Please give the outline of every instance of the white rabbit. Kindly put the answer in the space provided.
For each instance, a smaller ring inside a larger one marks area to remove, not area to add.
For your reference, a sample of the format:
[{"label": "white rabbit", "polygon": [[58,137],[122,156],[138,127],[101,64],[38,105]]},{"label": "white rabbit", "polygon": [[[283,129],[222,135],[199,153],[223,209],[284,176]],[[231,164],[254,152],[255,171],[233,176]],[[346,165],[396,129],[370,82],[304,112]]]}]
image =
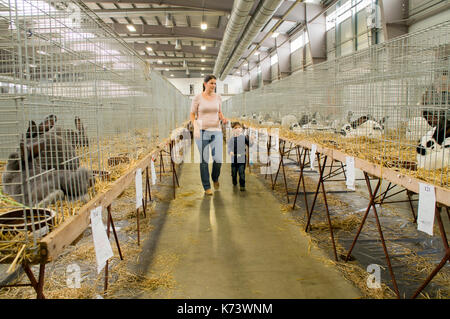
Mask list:
[{"label": "white rabbit", "polygon": [[291,115],[287,115],[283,117],[282,117],[281,121],[281,125],[284,127],[289,127],[294,124],[299,122],[298,121],[296,117],[296,116],[289,114]]},{"label": "white rabbit", "polygon": [[350,123],[345,124],[341,129],[340,134],[346,137],[359,137],[364,136],[372,138],[381,138],[383,131],[383,126],[379,123],[373,120],[368,116],[363,116]]},{"label": "white rabbit", "polygon": [[420,141],[421,138],[428,132],[432,129],[427,120],[423,117],[416,117],[409,119],[407,124],[406,131],[406,138],[411,141]]}]

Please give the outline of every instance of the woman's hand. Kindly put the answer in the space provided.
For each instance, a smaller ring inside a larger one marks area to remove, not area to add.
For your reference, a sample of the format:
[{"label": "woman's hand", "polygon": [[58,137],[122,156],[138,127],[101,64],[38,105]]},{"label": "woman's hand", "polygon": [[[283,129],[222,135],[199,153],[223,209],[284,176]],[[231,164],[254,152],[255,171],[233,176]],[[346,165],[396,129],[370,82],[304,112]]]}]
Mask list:
[{"label": "woman's hand", "polygon": [[200,131],[197,126],[194,126],[194,130],[193,135],[195,139],[200,139]]}]

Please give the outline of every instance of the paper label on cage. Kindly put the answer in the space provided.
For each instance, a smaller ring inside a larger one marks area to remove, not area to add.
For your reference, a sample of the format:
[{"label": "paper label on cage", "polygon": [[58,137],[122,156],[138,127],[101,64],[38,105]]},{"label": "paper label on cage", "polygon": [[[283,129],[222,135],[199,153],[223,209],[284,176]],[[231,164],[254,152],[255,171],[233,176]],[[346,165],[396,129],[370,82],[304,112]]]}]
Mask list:
[{"label": "paper label on cage", "polygon": [[418,214],[417,223],[418,227],[417,229],[426,233],[432,236],[433,234],[433,229],[435,213],[435,191],[434,186],[422,183],[419,183],[419,193]]},{"label": "paper label on cage", "polygon": [[250,143],[249,150],[249,163],[252,164],[256,162],[257,160],[258,137],[258,131],[251,128],[249,130],[249,139]]},{"label": "paper label on cage", "polygon": [[156,173],[155,168],[154,161],[152,158],[151,163],[151,173],[152,185],[155,185],[156,183]]},{"label": "paper label on cage", "polygon": [[99,274],[105,266],[106,262],[109,258],[113,257],[113,252],[102,221],[102,206],[92,209],[90,214],[92,231],[97,264],[97,270]]},{"label": "paper label on cage", "polygon": [[136,208],[140,208],[142,205],[143,198],[142,181],[142,171],[139,167],[136,171],[135,181],[136,197]]},{"label": "paper label on cage", "polygon": [[312,170],[316,169],[314,167],[314,163],[317,149],[317,145],[316,144],[312,144],[311,146],[310,159],[310,166]]},{"label": "paper label on cage", "polygon": [[346,184],[347,188],[351,190],[355,190],[355,174],[354,157],[351,157],[347,156],[346,159],[346,166],[347,170],[346,175]]}]

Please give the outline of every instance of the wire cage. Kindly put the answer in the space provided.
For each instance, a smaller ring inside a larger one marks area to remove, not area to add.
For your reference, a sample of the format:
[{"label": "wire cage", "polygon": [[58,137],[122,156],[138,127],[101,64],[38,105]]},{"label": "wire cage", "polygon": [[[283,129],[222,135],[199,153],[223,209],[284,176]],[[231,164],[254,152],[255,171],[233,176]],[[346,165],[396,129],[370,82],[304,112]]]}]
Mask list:
[{"label": "wire cage", "polygon": [[449,174],[450,158],[450,102],[449,98],[450,84],[449,80],[450,62],[450,21],[409,34],[355,53],[310,66],[306,70],[251,91],[240,94],[225,102],[224,110],[235,117],[252,121],[254,126],[279,127],[281,134],[293,139],[308,140],[384,166],[393,168],[432,184],[447,188],[450,184]]},{"label": "wire cage", "polygon": [[159,74],[152,71],[147,63],[80,1],[0,0],[0,170],[1,174],[0,215],[0,262],[27,260],[31,262],[35,255],[40,238],[50,232],[96,195],[104,190],[136,161],[142,158],[188,116],[189,100]]}]

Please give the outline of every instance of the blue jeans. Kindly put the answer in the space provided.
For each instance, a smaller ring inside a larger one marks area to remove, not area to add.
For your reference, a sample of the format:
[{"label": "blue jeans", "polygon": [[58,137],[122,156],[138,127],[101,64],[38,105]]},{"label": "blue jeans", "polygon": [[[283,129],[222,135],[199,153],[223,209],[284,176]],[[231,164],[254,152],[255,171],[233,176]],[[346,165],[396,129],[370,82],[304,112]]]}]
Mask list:
[{"label": "blue jeans", "polygon": [[241,187],[245,187],[245,169],[246,163],[232,163],[231,165],[231,169],[232,181],[233,185],[237,185],[237,176],[239,173],[239,183]]},{"label": "blue jeans", "polygon": [[213,157],[213,164],[211,176],[213,182],[217,182],[219,177],[222,161],[223,139],[223,135],[221,131],[214,131],[200,130],[200,139],[195,139],[201,157],[200,170],[201,179],[204,190],[210,189],[211,187],[209,176],[209,170],[208,166],[209,158],[209,151],[211,148],[211,153]]}]

